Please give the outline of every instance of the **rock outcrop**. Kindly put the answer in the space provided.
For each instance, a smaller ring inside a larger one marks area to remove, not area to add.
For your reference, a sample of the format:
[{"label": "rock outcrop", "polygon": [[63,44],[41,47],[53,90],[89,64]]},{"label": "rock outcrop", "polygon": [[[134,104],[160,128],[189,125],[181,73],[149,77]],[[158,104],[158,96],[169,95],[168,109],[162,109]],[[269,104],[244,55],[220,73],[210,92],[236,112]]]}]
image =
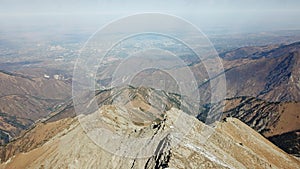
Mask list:
[{"label": "rock outcrop", "polygon": [[[68,124],[64,129],[57,133],[53,133],[53,135],[42,143],[26,150],[21,153],[16,154],[1,164],[0,168],[296,168],[300,167],[300,162],[295,158],[285,153],[252,129],[235,118],[227,118],[226,122],[218,122],[215,129],[206,125],[195,118],[175,108],[172,108],[166,112],[164,118],[156,123],[156,125],[142,125],[134,123],[130,117],[123,114],[122,107],[118,107],[114,105],[108,105],[100,108],[99,111],[91,114],[62,120],[39,125],[30,132],[30,136],[35,138],[43,134],[39,131],[53,131],[53,129]],[[119,142],[109,135],[105,138],[93,137],[100,139],[106,139],[113,144],[118,152],[108,149],[110,144],[106,147],[93,139],[82,126],[83,120],[88,120],[93,127],[91,130],[105,127],[107,130],[112,131],[116,134],[123,137],[124,141],[119,144],[114,144]],[[142,147],[138,145],[139,139],[144,138],[150,142]],[[91,119],[99,119],[105,113],[105,123],[92,122]],[[127,147],[121,147],[121,144],[131,139],[133,142]],[[151,156],[138,154],[144,152],[143,150],[153,151]],[[10,146],[18,146],[17,142],[12,142]],[[135,157],[129,157],[128,154],[132,155],[135,154]],[[210,137],[207,136],[211,133]]]}]

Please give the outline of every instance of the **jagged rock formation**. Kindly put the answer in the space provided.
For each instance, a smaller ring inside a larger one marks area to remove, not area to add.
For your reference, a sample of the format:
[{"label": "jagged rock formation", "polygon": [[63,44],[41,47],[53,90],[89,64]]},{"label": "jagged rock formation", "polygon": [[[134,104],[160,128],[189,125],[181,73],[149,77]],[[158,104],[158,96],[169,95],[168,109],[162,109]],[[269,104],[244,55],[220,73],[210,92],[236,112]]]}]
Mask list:
[{"label": "jagged rock formation", "polygon": [[[182,122],[190,121],[193,125],[191,129],[180,142],[176,142],[177,137],[170,132],[168,136],[158,142],[155,149],[157,155],[145,158],[128,158],[116,155],[106,151],[94,143],[85,133],[77,120],[71,119],[66,119],[62,122],[54,122],[41,125],[33,129],[31,136],[38,136],[39,130],[50,130],[66,123],[70,124],[69,127],[53,135],[49,140],[33,149],[29,149],[12,157],[7,161],[1,164],[1,168],[99,168],[296,168],[300,166],[299,160],[286,154],[250,128],[238,120],[233,118],[228,118],[227,122],[219,123],[217,129],[207,141],[203,143],[201,140],[206,135],[201,132],[206,126],[194,118],[185,114]],[[182,115],[182,111],[172,108],[166,114],[166,120],[159,123],[160,129],[150,129],[148,125],[144,127],[146,133],[156,130],[160,132],[153,135],[155,135],[170,129],[170,125],[175,123],[173,120],[178,116]],[[173,130],[178,130],[180,126],[174,126]],[[133,125],[132,127],[140,128],[140,126]],[[96,114],[92,114],[85,117],[87,118]],[[118,125],[113,128],[118,130]]]},{"label": "jagged rock formation", "polygon": [[[218,123],[216,131],[204,144],[205,134],[202,130],[208,127],[191,116],[196,110],[193,102],[177,94],[145,88],[128,87],[96,91],[96,101],[101,108],[97,111],[75,117],[72,101],[58,107],[43,123],[37,121],[37,125],[12,142],[0,148],[1,154],[2,168],[102,168],[222,168],[299,168],[299,161],[279,149],[260,135],[236,119],[230,117],[235,117],[241,120],[287,152],[297,156],[299,152],[299,103],[286,101],[300,101],[300,91],[299,81],[300,74],[299,43],[281,46],[245,48],[224,55],[224,64],[227,80],[228,98],[224,107],[219,106],[223,104],[204,105],[198,118],[204,122],[209,108],[217,112],[225,107],[224,115],[228,116],[222,123]],[[0,72],[4,79],[10,82],[17,82],[1,91],[4,92],[1,103],[7,105],[13,101],[23,102],[27,105],[39,105],[33,110],[43,110],[43,113],[36,117],[37,111],[32,114],[37,119],[43,118],[48,113],[44,109],[50,102],[53,106],[64,97],[64,92],[58,93],[52,91],[58,88],[69,89],[67,85],[60,82],[52,86],[44,80],[36,79]],[[7,143],[7,138],[18,135],[34,122],[27,118],[27,114],[17,113],[23,109],[17,106],[1,110],[1,119],[6,128],[0,131],[1,143]],[[99,146],[89,138],[104,138],[94,130],[100,127],[129,139],[145,138],[149,144],[143,144],[139,142],[125,142],[108,139],[106,148]],[[201,97],[205,104],[210,98],[208,88],[210,79],[205,74],[197,74],[200,92],[208,92]],[[206,72],[202,64],[192,64],[189,68],[201,70],[196,72]],[[11,89],[15,86],[19,86],[25,83],[25,88],[18,88],[19,95],[15,95]],[[54,100],[46,100],[26,94],[38,94],[39,97],[48,96],[53,96]],[[175,132],[189,131],[181,140]],[[173,124],[175,118],[181,114],[180,125]],[[39,89],[40,86],[51,89],[48,94]],[[14,109],[17,116],[6,113]],[[29,106],[25,110],[25,113],[33,108]],[[120,148],[126,143],[125,149]],[[180,68],[173,70],[180,72]],[[149,152],[153,156],[146,156]],[[142,154],[146,158],[139,158]],[[142,146],[145,151],[140,151]],[[155,70],[149,74],[155,74]],[[110,152],[118,152],[117,155]],[[14,124],[11,119],[15,119]],[[87,123],[82,123],[87,119]]]},{"label": "jagged rock formation", "polygon": [[[176,103],[187,105],[180,99],[174,99],[175,95],[147,88],[141,88],[123,87],[109,94],[109,90],[97,92],[97,102],[102,104],[98,111],[88,114],[82,114],[76,117],[59,119],[57,115],[52,116],[57,120],[50,119],[39,123],[21,137],[1,148],[1,168],[138,168],[254,168],[294,168],[300,167],[300,161],[287,154],[245,124],[234,118],[227,118],[225,122],[216,122],[216,128],[206,125],[188,113],[183,112]],[[62,118],[62,111],[58,113]]]}]

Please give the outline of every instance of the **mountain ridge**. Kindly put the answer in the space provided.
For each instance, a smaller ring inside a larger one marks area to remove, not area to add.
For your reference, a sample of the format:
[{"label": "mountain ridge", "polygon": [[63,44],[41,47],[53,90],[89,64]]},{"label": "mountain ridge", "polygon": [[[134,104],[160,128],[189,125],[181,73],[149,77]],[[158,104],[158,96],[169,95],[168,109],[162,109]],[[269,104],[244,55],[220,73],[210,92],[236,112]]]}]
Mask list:
[{"label": "mountain ridge", "polygon": [[[238,168],[261,167],[271,168],[278,167],[292,168],[300,165],[300,161],[286,154],[278,148],[269,142],[250,128],[236,119],[228,117],[227,122],[219,123],[215,132],[205,144],[199,142],[199,138],[205,137],[199,133],[205,125],[196,119],[191,119],[189,115],[188,119],[193,121],[195,125],[186,136],[189,139],[184,139],[177,145],[174,148],[158,149],[162,151],[159,155],[144,159],[126,158],[115,155],[103,150],[90,140],[80,126],[79,122],[75,119],[67,119],[60,121],[48,123],[42,125],[45,129],[50,130],[49,125],[56,127],[50,123],[60,123],[61,126],[67,123],[71,124],[69,128],[62,131],[51,138],[43,144],[25,153],[21,153],[11,158],[6,162],[1,164],[0,168],[20,168],[26,167],[30,168],[43,167],[47,167],[59,168],[63,167],[88,168],[98,167],[103,168],[167,168],[165,167],[173,168]],[[167,113],[167,119],[164,123],[168,126],[169,120],[183,112],[172,108]],[[174,136],[169,136],[158,145],[166,147],[173,142]],[[253,135],[248,141],[249,132]],[[42,128],[38,127],[34,130],[39,130]],[[275,160],[284,158],[286,160]],[[74,122],[66,122],[70,120]],[[244,133],[239,135],[236,133]],[[36,132],[31,133],[35,135]]]}]

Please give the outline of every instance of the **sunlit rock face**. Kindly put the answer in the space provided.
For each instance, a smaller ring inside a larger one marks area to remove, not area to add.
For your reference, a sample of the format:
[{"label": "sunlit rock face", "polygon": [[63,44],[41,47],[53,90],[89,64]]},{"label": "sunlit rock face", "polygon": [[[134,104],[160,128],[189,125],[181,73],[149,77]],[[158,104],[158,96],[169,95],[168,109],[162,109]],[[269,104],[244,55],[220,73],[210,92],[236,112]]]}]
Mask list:
[{"label": "sunlit rock face", "polygon": [[[168,101],[168,95],[153,94],[151,89],[143,88],[125,88],[120,90],[118,97],[122,96],[132,98],[125,104],[118,102],[107,102],[92,114],[80,115],[74,118],[67,118],[53,122],[42,123],[38,125],[21,138],[9,144],[3,152],[15,151],[7,159],[2,161],[1,168],[125,168],[230,168],[296,168],[300,166],[299,160],[287,154],[275,146],[266,139],[242,122],[234,118],[227,118],[222,122],[216,122],[215,127],[210,127],[191,115],[179,109],[172,101]],[[151,105],[145,98],[161,98],[157,103],[161,103],[165,109],[161,109],[159,105]],[[31,140],[29,145],[27,139]],[[22,152],[20,154],[16,149]]]}]

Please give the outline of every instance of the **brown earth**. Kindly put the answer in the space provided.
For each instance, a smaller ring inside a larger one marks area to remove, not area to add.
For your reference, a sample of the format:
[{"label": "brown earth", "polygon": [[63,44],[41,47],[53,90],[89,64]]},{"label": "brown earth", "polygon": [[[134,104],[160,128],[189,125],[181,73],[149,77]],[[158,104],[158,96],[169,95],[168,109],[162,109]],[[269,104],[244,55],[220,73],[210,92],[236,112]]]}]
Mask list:
[{"label": "brown earth", "polygon": [[70,97],[71,93],[70,83],[63,81],[52,79],[39,78],[21,74],[2,71],[0,71],[0,113],[1,118],[0,129],[6,132],[7,135],[12,138],[19,136],[21,132],[27,129],[37,121],[48,116],[51,111],[54,111],[55,107],[63,103],[66,99]]}]

